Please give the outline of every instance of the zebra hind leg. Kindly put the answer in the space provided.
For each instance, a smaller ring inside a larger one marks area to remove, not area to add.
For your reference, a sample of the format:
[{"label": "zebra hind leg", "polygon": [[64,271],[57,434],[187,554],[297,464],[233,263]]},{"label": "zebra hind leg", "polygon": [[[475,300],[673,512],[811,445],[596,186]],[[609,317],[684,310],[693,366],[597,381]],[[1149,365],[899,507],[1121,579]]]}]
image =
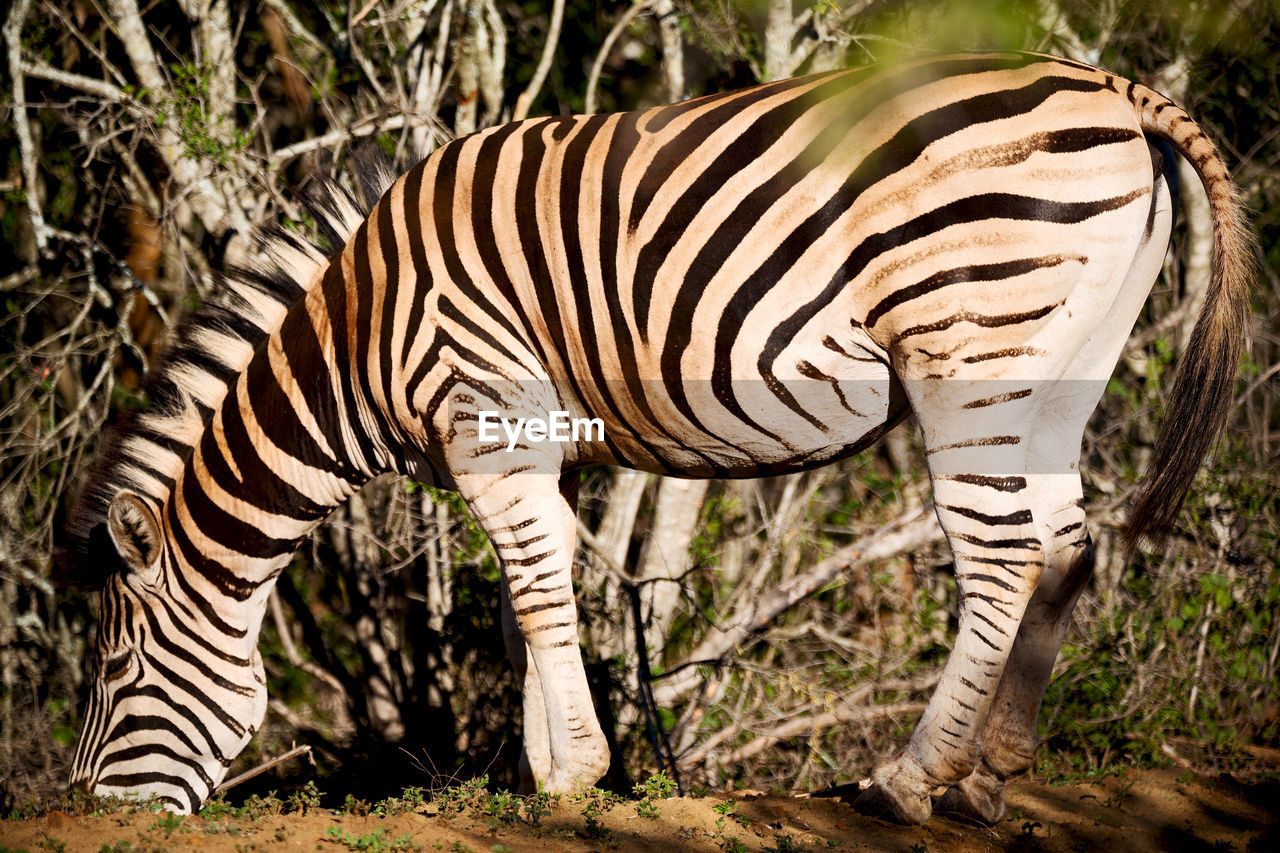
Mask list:
[{"label": "zebra hind leg", "polygon": [[1004,783],[1031,768],[1037,743],[1035,729],[1040,705],[1077,599],[1091,576],[1094,563],[1094,547],[1081,522],[1070,542],[1063,547],[1058,541],[1020,627],[1014,648],[1000,683],[992,710],[982,732],[979,758],[973,773],[949,789],[935,805],[936,812],[957,814],[992,825],[1005,816]]},{"label": "zebra hind leg", "polygon": [[936,809],[994,824],[1006,813],[1003,792],[1006,780],[1031,768],[1036,744],[1036,720],[1052,669],[1078,599],[1092,575],[1095,559],[1093,545],[1087,529],[1078,466],[1081,435],[1106,379],[1065,381],[1046,393],[1045,408],[1057,413],[1059,418],[1049,418],[1031,435],[1026,473],[1028,500],[1038,537],[1045,545],[1045,568],[1023,618],[981,736],[979,758],[973,773],[946,792]]},{"label": "zebra hind leg", "polygon": [[[979,753],[979,735],[990,711],[1027,606],[1039,583],[1044,561],[1041,539],[1033,520],[1026,470],[1027,435],[1036,404],[1032,394],[1004,394],[994,398],[983,382],[908,383],[907,388],[922,429],[938,515],[954,554],[959,602],[959,627],[955,643],[934,693],[904,752],[873,769],[872,784],[853,804],[859,811],[903,823],[923,823],[932,814],[932,791],[957,784],[973,772]],[[974,399],[999,401],[999,416],[971,403]]]}]

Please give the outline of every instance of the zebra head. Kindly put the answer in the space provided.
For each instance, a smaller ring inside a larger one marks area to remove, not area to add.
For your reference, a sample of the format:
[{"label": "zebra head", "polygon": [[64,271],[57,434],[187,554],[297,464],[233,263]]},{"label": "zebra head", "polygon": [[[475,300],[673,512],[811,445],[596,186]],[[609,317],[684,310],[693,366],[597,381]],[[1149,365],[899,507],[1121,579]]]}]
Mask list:
[{"label": "zebra head", "polygon": [[194,812],[222,781],[231,761],[244,748],[264,718],[267,701],[265,679],[256,641],[269,584],[241,600],[209,594],[207,580],[183,570],[182,550],[174,541],[164,513],[152,500],[124,490],[111,499],[105,521],[91,538],[91,556],[113,563],[101,592],[99,625],[88,706],[71,773],[71,786],[96,794],[135,799],[154,797],[175,812]]}]

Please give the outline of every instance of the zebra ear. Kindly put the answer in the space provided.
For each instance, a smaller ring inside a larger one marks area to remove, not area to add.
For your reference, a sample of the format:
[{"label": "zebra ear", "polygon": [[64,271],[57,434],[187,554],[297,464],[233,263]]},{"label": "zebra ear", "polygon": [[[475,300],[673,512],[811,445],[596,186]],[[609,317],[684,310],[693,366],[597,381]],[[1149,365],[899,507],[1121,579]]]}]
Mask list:
[{"label": "zebra ear", "polygon": [[121,557],[131,571],[140,571],[151,568],[158,562],[161,551],[161,535],[158,520],[149,505],[135,493],[124,491],[113,498],[108,508],[108,530],[113,543]]}]

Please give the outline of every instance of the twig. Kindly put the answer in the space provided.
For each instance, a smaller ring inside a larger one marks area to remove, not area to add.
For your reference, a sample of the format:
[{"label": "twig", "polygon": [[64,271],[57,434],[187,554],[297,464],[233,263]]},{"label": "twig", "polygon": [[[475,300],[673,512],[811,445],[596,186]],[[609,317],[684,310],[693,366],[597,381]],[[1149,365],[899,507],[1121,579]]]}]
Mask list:
[{"label": "twig", "polygon": [[311,46],[327,54],[332,54],[330,46],[316,36],[302,23],[288,3],[283,0],[265,0],[265,5],[280,15],[287,25],[291,36],[301,39]]},{"label": "twig", "polygon": [[762,595],[742,602],[721,624],[712,627],[705,638],[687,655],[684,661],[664,672],[664,680],[655,691],[655,699],[662,705],[673,703],[698,682],[696,664],[720,661],[753,634],[767,627],[776,617],[830,582],[843,572],[854,566],[886,558],[942,540],[943,535],[931,504],[907,513],[873,533],[841,549],[812,567]]},{"label": "twig", "polygon": [[1192,684],[1189,696],[1187,715],[1188,719],[1194,719],[1195,708],[1200,690],[1200,679],[1206,651],[1207,641],[1214,610],[1214,602],[1211,598],[1205,605],[1204,618],[1199,631],[1200,636],[1197,648],[1192,676]]},{"label": "twig", "polygon": [[347,47],[349,54],[365,74],[366,80],[375,93],[378,103],[388,103],[390,99],[377,77],[376,70],[363,51],[355,34],[355,28],[357,21],[349,19],[346,27]]},{"label": "twig", "polygon": [[654,699],[652,674],[649,664],[649,654],[644,629],[639,589],[631,585],[627,590],[632,616],[638,663],[638,685],[647,721],[646,725],[659,763],[659,770],[669,767],[678,793],[683,796],[684,788],[667,733],[663,727],[658,706]]},{"label": "twig", "polygon": [[405,114],[399,114],[377,121],[369,122],[346,129],[338,130],[276,150],[267,161],[270,168],[275,169],[297,157],[315,150],[328,147],[348,140],[369,136],[389,130],[397,130],[405,127],[406,119]]},{"label": "twig", "polygon": [[[807,9],[796,18],[796,28],[812,25],[813,32],[805,34],[800,43],[791,53],[789,60],[789,71],[794,74],[814,53],[819,45],[824,41],[819,24],[814,18],[813,9]],[[842,9],[834,22],[827,22],[834,30],[847,24],[855,17],[865,12],[874,4],[874,0],[864,0]]]},{"label": "twig", "polygon": [[587,79],[584,110],[588,114],[596,112],[596,92],[598,81],[603,65],[615,42],[630,23],[636,18],[650,9],[655,0],[637,0],[630,8],[619,17],[606,36],[594,60]]},{"label": "twig", "polygon": [[94,95],[108,101],[126,103],[133,112],[140,114],[141,110],[131,97],[119,88],[107,82],[53,67],[40,60],[26,60],[21,63],[21,69],[26,75],[50,81]]},{"label": "twig", "polygon": [[273,589],[269,596],[269,608],[283,649],[290,664],[307,672],[337,692],[345,703],[349,701],[345,687],[334,675],[315,664],[302,658],[293,641],[283,610],[277,589]]},{"label": "twig", "polygon": [[353,28],[359,24],[377,4],[379,0],[367,0],[364,6],[351,19],[349,26]]},{"label": "twig", "polygon": [[828,728],[840,723],[865,722],[881,718],[920,714],[926,706],[923,702],[910,702],[881,706],[873,706],[848,709],[790,720],[765,732],[760,733],[752,741],[727,755],[723,761],[728,764],[735,764],[757,754],[783,739]]},{"label": "twig", "polygon": [[[823,714],[786,720],[774,728],[758,733],[755,739],[732,753],[728,760],[750,757],[781,739],[829,727],[842,722],[866,721],[882,716],[919,712],[925,706],[920,703],[902,703],[882,706],[864,704],[876,693],[908,692],[915,693],[929,689],[937,683],[941,674],[940,670],[916,678],[868,683],[859,686],[841,700],[841,706]],[[742,731],[741,721],[717,733],[688,753],[680,757],[680,763],[691,767],[701,762],[726,739],[725,732],[735,733]]]},{"label": "twig", "polygon": [[1233,408],[1237,408],[1241,406],[1252,393],[1280,372],[1280,361],[1270,367],[1267,371],[1258,376],[1234,401]]},{"label": "twig", "polygon": [[299,755],[305,754],[310,758],[312,747],[308,745],[298,746],[275,758],[267,761],[250,770],[240,774],[230,780],[224,782],[214,790],[213,794],[220,794],[273,768],[278,765]]},{"label": "twig", "polygon": [[12,116],[19,144],[24,184],[24,192],[37,249],[43,254],[47,241],[46,225],[37,197],[37,175],[36,156],[26,110],[21,40],[21,34],[32,0],[20,0],[12,8],[4,26],[4,35],[9,61],[13,102]]},{"label": "twig", "polygon": [[16,289],[37,278],[39,274],[39,269],[33,265],[0,279],[0,292],[5,292]]},{"label": "twig", "polygon": [[551,66],[552,58],[559,39],[565,4],[564,0],[554,0],[548,32],[539,63],[527,88],[518,98],[512,116],[513,121],[519,121],[527,117],[533,101],[541,90]]},{"label": "twig", "polygon": [[614,578],[619,584],[625,585],[635,585],[636,579],[631,577],[614,557],[607,545],[603,542],[579,519],[577,523],[577,530],[578,538],[592,551],[603,566]]}]

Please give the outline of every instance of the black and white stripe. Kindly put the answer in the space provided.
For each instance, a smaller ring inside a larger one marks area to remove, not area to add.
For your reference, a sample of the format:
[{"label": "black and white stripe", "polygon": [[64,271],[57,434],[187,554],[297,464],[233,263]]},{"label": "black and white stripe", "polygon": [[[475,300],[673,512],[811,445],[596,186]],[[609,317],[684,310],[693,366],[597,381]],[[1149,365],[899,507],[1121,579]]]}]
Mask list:
[{"label": "black and white stripe", "polygon": [[[377,166],[365,184],[371,212],[332,187],[314,204],[336,253],[330,258],[286,235],[267,240],[268,270],[234,276],[226,302],[191,322],[157,384],[162,405],[119,433],[74,521],[76,536],[129,555],[107,572],[98,676],[73,776],[96,790],[162,792],[178,808],[195,808],[260,722],[265,698],[253,648],[271,581],[312,526],[374,473],[393,469],[460,492],[492,539],[507,578],[514,651],[525,650],[527,752],[533,774],[555,792],[594,783],[608,763],[579,656],[571,577],[577,468],[601,462],[684,476],[747,477],[806,469],[857,452],[912,410],[921,425],[941,521],[954,549],[963,610],[955,653],[906,753],[878,768],[864,806],[917,822],[929,816],[928,790],[955,784],[949,803],[994,820],[1004,777],[1026,768],[1038,704],[1069,612],[1092,563],[1076,471],[1081,433],[1159,268],[1171,223],[1166,161],[1147,138],[1162,137],[1196,165],[1209,190],[1218,229],[1216,272],[1196,343],[1172,398],[1191,415],[1156,453],[1164,464],[1139,505],[1137,533],[1167,525],[1223,417],[1244,314],[1248,235],[1221,158],[1186,114],[1152,91],[1078,63],[1027,54],[975,54],[816,75],[634,113],[534,119],[487,130],[446,145],[397,180]],[[478,437],[479,412],[539,418],[554,410],[604,421],[603,442],[484,444]]]}]

